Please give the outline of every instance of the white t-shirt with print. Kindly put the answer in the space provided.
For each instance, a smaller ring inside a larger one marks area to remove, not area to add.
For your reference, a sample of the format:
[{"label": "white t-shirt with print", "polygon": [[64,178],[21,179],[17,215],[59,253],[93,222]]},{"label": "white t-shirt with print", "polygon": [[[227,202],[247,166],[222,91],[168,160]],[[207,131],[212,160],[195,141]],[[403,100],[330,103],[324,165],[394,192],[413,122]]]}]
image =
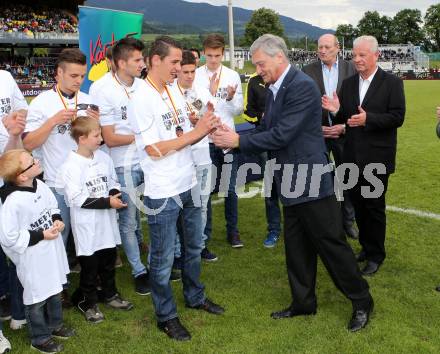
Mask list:
[{"label": "white t-shirt with print", "polygon": [[[186,102],[186,107],[187,115],[190,115],[193,111],[197,115],[200,110],[199,107],[202,106],[206,106],[208,102],[212,102],[214,101],[208,90],[202,87],[198,86],[194,84],[191,89],[186,89],[179,87],[176,79],[173,84],[179,91],[183,96]],[[207,165],[212,163],[210,156],[209,145],[209,140],[208,135],[201,140],[197,143],[191,146],[193,159],[195,166]]]},{"label": "white t-shirt with print", "polygon": [[[61,181],[57,181],[58,170],[65,161],[70,151],[76,150],[77,144],[70,135],[71,124],[69,123],[55,126],[52,130],[46,141],[41,145],[41,152],[43,159],[44,178],[47,184],[51,187],[61,188]],[[29,107],[25,132],[31,132],[41,127],[46,121],[57,113],[65,108],[55,88],[53,88],[38,95],[31,103]],[[82,92],[78,92],[77,105],[91,103],[90,96]],[[75,109],[75,98],[70,98],[62,97],[68,109]],[[83,116],[87,114],[85,110],[78,111],[78,116]]]},{"label": "white t-shirt with print", "polygon": [[30,235],[29,231],[34,231],[40,229],[46,230],[52,226],[52,215],[60,213],[55,197],[49,187],[37,179],[37,187],[35,191],[13,191],[6,199],[0,210],[0,242],[5,253],[12,261],[16,265],[17,275],[24,289],[23,296],[23,301],[25,305],[38,303],[62,291],[62,285],[67,283],[66,274],[70,273],[61,233],[55,240],[43,240],[29,247]]},{"label": "white t-shirt with print", "polygon": [[0,119],[12,112],[17,111],[22,109],[26,110],[28,109],[28,105],[23,95],[15,81],[12,76],[9,72],[4,70],[0,70]]},{"label": "white t-shirt with print", "polygon": [[[100,112],[100,124],[103,126],[114,126],[114,130],[115,134],[124,135],[134,135],[127,118],[127,108],[129,100],[135,91],[137,86],[142,83],[141,79],[135,78],[133,85],[129,87],[122,86],[111,73],[107,73],[94,84],[94,88],[89,91],[92,101],[99,106]],[[115,167],[127,166],[131,166],[139,163],[139,157],[136,151],[136,147],[135,142],[129,145],[113,147],[109,148],[109,153],[113,160]]]},{"label": "white t-shirt with print", "polygon": [[[194,83],[196,86],[200,86],[208,90],[209,93],[214,100],[215,110],[215,114],[221,119],[222,123],[228,125],[231,129],[235,130],[234,117],[242,113],[243,111],[243,96],[241,82],[239,74],[235,71],[225,66],[221,65],[217,70],[217,79],[220,77],[218,88],[214,98],[209,91],[210,83],[210,79],[214,73],[208,70],[207,66],[203,65],[197,69]],[[227,87],[229,86],[238,87],[232,100],[226,102],[227,94]]]},{"label": "white t-shirt with print", "polygon": [[71,151],[62,167],[60,172],[63,183],[64,190],[70,210],[71,222],[77,256],[89,256],[101,249],[112,248],[121,243],[116,211],[115,209],[89,209],[81,208],[87,198],[95,198],[108,197],[110,190],[115,189],[120,190],[120,186],[117,180],[115,169],[112,160],[109,155],[97,149],[92,158],[84,157],[75,152]]},{"label": "white t-shirt with print", "polygon": [[145,184],[144,195],[154,199],[172,197],[188,190],[197,184],[195,169],[191,152],[191,147],[187,146],[178,151],[170,153],[160,158],[152,158],[145,152],[145,147],[163,141],[171,140],[177,137],[176,126],[182,127],[184,133],[190,131],[191,125],[186,112],[185,102],[181,93],[172,86],[167,86],[177,111],[177,123],[175,112],[170,99],[165,91],[161,94],[144,80],[136,90],[131,99],[128,108],[128,120],[135,134],[136,144],[144,174]]}]

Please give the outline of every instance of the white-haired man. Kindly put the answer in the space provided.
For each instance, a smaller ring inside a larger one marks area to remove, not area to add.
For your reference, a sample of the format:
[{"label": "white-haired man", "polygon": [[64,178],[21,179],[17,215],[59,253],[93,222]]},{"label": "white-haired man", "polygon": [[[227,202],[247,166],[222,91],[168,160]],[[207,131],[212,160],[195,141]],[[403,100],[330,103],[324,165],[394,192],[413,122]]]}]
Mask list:
[{"label": "white-haired man", "polygon": [[346,124],[346,138],[344,149],[343,162],[355,164],[359,169],[359,177],[357,183],[350,191],[350,196],[355,209],[356,219],[359,230],[359,239],[362,249],[357,258],[359,262],[367,261],[362,270],[363,275],[371,275],[377,272],[386,255],[384,246],[386,227],[385,200],[389,176],[395,171],[395,165],[397,138],[397,128],[403,125],[405,113],[405,100],[402,80],[394,75],[387,73],[378,67],[377,62],[379,57],[378,42],[374,36],[362,36],[355,39],[353,46],[353,61],[358,74],[351,77],[343,82],[339,96],[329,97],[323,96],[323,107],[332,112],[337,112],[335,121]]}]

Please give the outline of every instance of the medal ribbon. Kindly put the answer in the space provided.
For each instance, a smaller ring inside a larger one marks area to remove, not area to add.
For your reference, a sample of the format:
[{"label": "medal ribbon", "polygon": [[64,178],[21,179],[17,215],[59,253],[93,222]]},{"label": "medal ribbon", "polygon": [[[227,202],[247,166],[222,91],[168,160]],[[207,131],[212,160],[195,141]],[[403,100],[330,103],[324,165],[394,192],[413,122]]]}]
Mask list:
[{"label": "medal ribbon", "polygon": [[[177,110],[171,95],[167,87],[165,86],[164,88],[172,105],[173,111],[174,111],[173,118],[173,119],[177,129],[178,125],[179,127],[179,123]],[[170,107],[168,103],[164,100],[163,96],[158,88],[154,82],[147,76],[146,79],[151,86],[156,90],[168,107],[170,110]]]},{"label": "medal ribbon", "polygon": [[112,74],[112,75],[115,80],[123,89],[128,99],[130,99],[130,96],[127,90],[126,89],[124,84],[118,79],[116,74]]},{"label": "medal ribbon", "polygon": [[[60,90],[57,84],[56,86],[56,90],[63,105],[66,110],[69,108],[64,100]],[[75,109],[74,107],[75,111],[77,108],[78,92],[76,92],[75,95]]]}]

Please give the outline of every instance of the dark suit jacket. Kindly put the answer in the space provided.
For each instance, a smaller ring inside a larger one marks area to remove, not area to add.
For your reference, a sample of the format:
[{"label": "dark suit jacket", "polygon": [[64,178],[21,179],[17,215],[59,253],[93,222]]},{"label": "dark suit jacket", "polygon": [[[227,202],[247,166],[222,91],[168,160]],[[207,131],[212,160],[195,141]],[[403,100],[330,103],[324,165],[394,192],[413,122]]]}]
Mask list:
[{"label": "dark suit jacket", "polygon": [[317,86],[309,76],[291,67],[283,81],[274,102],[272,91],[269,90],[266,99],[265,113],[261,125],[257,127],[253,133],[240,136],[239,147],[243,152],[254,153],[268,151],[268,159],[275,159],[276,164],[281,164],[281,168],[274,171],[274,179],[282,204],[287,206],[324,198],[334,193],[332,176],[330,172],[319,174],[320,169],[316,166],[312,177],[313,164],[324,166],[328,164],[329,160],[322,133],[321,122],[321,97]]},{"label": "dark suit jacket", "polygon": [[[362,103],[362,107],[367,113],[366,123],[365,127],[346,127],[346,137],[344,149],[344,162],[356,163],[361,170],[369,163],[384,163],[388,174],[393,173],[395,169],[395,162],[397,138],[397,128],[403,124],[405,113],[405,100],[403,84],[401,79],[378,68]],[[359,75],[354,75],[343,82],[339,98],[341,105],[336,118],[337,123],[345,123],[351,116],[359,113],[358,108],[360,100],[359,95]]]},{"label": "dark suit jacket", "polygon": [[[325,89],[323,78],[322,67],[322,61],[318,60],[302,68],[303,72],[310,76],[317,84],[319,88],[321,95],[322,96],[326,94]],[[338,96],[339,96],[342,83],[345,79],[357,73],[351,62],[340,59],[338,61],[338,75],[337,92]],[[329,126],[328,113],[330,113],[326,110],[322,109],[322,126]]]}]

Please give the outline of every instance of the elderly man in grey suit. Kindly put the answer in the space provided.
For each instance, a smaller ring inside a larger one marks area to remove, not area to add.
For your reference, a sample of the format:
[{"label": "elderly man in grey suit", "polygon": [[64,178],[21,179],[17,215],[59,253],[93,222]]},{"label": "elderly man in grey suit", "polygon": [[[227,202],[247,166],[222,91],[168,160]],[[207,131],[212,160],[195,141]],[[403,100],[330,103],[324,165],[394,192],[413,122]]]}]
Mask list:
[{"label": "elderly man in grey suit", "polygon": [[292,301],[289,308],[271,313],[272,318],[279,319],[315,314],[317,310],[317,299],[315,290],[318,254],[338,289],[352,302],[353,312],[348,327],[350,331],[357,331],[366,326],[373,308],[373,300],[369,292],[368,283],[362,278],[351,248],[342,232],[341,213],[334,194],[333,185],[333,178],[328,167],[328,155],[324,142],[321,126],[321,100],[319,90],[311,78],[291,66],[287,57],[287,46],[282,38],[267,34],[258,38],[251,47],[252,60],[265,83],[270,84],[266,99],[264,118],[259,126],[252,133],[240,136],[227,126],[217,129],[212,135],[213,143],[222,148],[239,148],[243,153],[268,151],[268,160],[278,164],[273,168],[274,183],[283,206],[284,222],[284,235],[287,271],[292,297]]},{"label": "elderly man in grey suit", "polygon": [[[304,67],[302,71],[312,78],[318,85],[321,95],[326,95],[330,98],[334,94],[339,94],[342,83],[345,79],[357,73],[352,63],[338,58],[339,48],[339,43],[337,37],[332,34],[324,34],[318,40],[318,60]],[[335,124],[334,120],[330,112],[323,108],[322,111],[322,129],[328,151],[332,153],[336,167],[342,163],[343,149],[345,138],[345,124]],[[354,225],[355,215],[354,208],[350,200],[348,191],[344,191],[344,199],[341,204],[342,210],[342,220],[345,233],[352,238],[357,238],[358,232]]]}]

